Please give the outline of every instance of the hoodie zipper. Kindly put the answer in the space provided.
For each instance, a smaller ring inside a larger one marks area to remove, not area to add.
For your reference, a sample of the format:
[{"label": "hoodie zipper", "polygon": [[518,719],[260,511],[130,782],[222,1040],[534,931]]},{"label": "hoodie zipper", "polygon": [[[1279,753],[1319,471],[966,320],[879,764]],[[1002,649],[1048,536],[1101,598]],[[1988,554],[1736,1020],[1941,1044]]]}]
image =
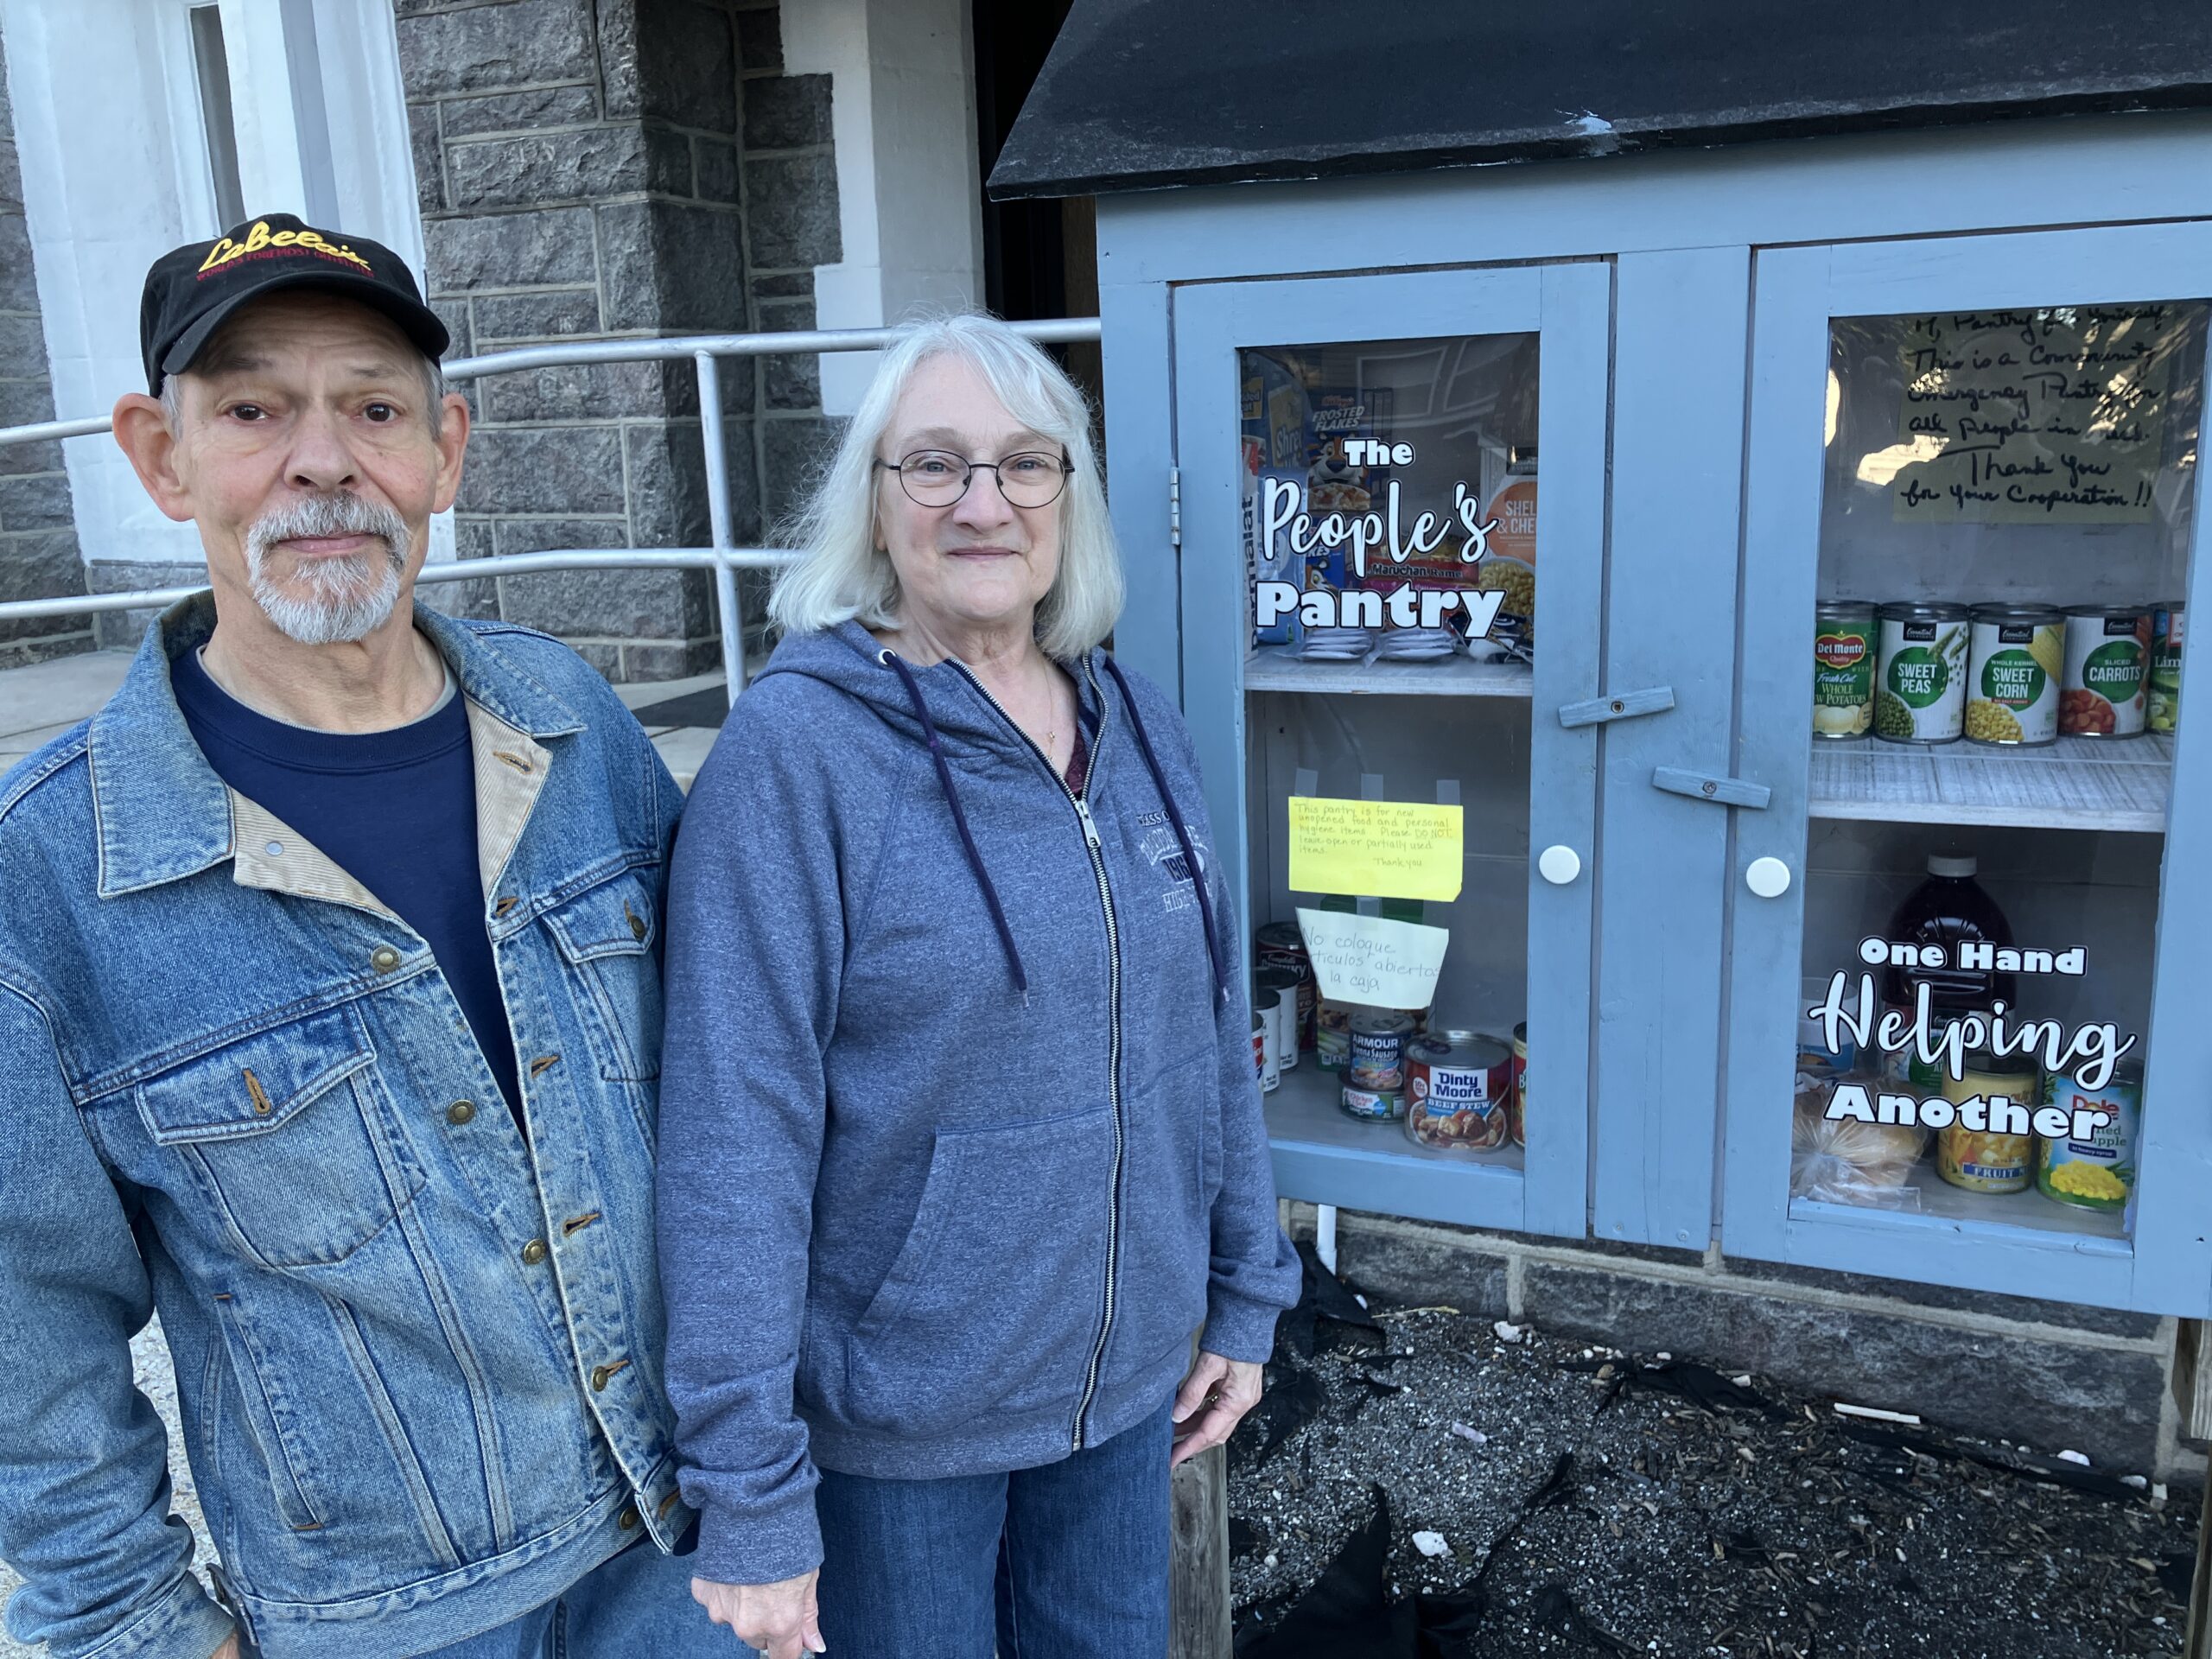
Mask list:
[{"label": "hoodie zipper", "polygon": [[[1120,1193],[1124,1158],[1124,1129],[1120,1082],[1122,1048],[1121,992],[1122,966],[1118,924],[1098,830],[1086,802],[1069,787],[1064,776],[971,670],[956,659],[947,658],[972,683],[995,711],[1040,760],[1077,814],[1096,884],[1105,925],[1109,953],[1109,1076],[1112,1144],[1109,1198],[1103,1316],[1088,1365],[1071,1433],[1071,1452],[1081,1452],[1085,1445],[1084,1421],[1096,1396],[1103,1359],[1115,1319],[1118,1269]],[[1092,748],[1090,768],[1094,776],[1110,716],[1110,705],[1086,664],[1086,679],[1101,702],[1102,715],[1098,737]]]}]

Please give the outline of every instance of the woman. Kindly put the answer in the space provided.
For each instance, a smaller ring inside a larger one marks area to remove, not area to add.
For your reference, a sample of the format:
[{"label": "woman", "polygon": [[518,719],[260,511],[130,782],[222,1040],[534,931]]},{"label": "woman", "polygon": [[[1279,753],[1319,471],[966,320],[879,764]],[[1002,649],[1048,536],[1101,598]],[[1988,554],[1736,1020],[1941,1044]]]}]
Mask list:
[{"label": "woman", "polygon": [[1296,1299],[1297,1263],[1278,1227],[1230,904],[1213,872],[1192,746],[1173,704],[1096,648],[1118,614],[1122,586],[1080,395],[1045,354],[996,321],[966,316],[924,326],[887,354],[808,514],[804,558],[779,582],[769,607],[785,638],[729,718],[693,790],[672,867],[658,1215],[684,1495],[703,1512],[694,1593],[743,1640],[779,1659],[825,1649],[868,1659],[1135,1659],[1166,1649],[1169,1465],[1223,1440],[1256,1398],[1277,1313]]}]

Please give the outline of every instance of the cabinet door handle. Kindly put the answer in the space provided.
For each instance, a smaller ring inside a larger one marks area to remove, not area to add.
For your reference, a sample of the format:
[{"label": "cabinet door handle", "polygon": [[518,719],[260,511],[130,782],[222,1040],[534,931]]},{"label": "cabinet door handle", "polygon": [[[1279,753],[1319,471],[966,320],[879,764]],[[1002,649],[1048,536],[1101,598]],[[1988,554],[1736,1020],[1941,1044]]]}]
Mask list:
[{"label": "cabinet door handle", "polygon": [[1539,872],[1547,881],[1555,885],[1566,885],[1574,880],[1581,872],[1581,862],[1579,854],[1572,848],[1563,844],[1556,844],[1544,849],[1537,860]]},{"label": "cabinet door handle", "polygon": [[1562,727],[1573,728],[1668,711],[1675,706],[1671,686],[1661,686],[1611,695],[1561,705],[1558,714]]},{"label": "cabinet door handle", "polygon": [[1662,767],[1656,768],[1651,780],[1656,788],[1700,800],[1752,809],[1765,809],[1770,801],[1770,790],[1766,786],[1726,776],[1718,776],[1681,768]]}]

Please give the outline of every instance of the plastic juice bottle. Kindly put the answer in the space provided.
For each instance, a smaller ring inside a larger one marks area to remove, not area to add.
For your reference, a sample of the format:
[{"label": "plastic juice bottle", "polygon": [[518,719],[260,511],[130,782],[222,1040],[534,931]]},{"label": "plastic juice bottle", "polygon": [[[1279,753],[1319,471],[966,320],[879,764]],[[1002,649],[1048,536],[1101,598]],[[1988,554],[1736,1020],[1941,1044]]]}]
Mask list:
[{"label": "plastic juice bottle", "polygon": [[[1919,985],[1929,987],[1932,1021],[1939,1027],[1962,1013],[1988,1010],[1995,999],[2014,1006],[2017,994],[2016,976],[2008,971],[1959,967],[1960,946],[1971,941],[2007,947],[2014,942],[2008,921],[1976,879],[1979,861],[1972,855],[1936,854],[1928,858],[1928,876],[1896,910],[1885,937],[1891,942],[1942,948],[1945,965],[1940,968],[1891,964],[1884,972],[1884,1002],[1910,1014]],[[1892,1058],[1892,1066],[1904,1062],[1910,1082],[1927,1093],[1938,1092],[1944,1079],[1909,1050]]]}]

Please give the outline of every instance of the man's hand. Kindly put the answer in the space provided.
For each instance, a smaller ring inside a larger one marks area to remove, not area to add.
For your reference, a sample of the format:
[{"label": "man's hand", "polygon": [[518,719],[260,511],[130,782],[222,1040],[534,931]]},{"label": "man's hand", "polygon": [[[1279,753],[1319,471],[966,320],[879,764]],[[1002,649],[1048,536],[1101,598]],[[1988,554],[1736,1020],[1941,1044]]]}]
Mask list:
[{"label": "man's hand", "polygon": [[706,1608],[713,1623],[730,1626],[741,1642],[767,1655],[767,1659],[802,1659],[802,1655],[826,1653],[826,1644],[819,1633],[816,1593],[817,1570],[766,1586],[731,1586],[694,1578],[690,1587],[695,1599]]},{"label": "man's hand", "polygon": [[239,1649],[238,1635],[234,1632],[210,1656],[210,1659],[239,1659]]},{"label": "man's hand", "polygon": [[1213,1353],[1202,1351],[1181,1387],[1173,1407],[1174,1436],[1171,1467],[1226,1440],[1240,1420],[1262,1398],[1265,1374],[1261,1363],[1230,1360]]}]

